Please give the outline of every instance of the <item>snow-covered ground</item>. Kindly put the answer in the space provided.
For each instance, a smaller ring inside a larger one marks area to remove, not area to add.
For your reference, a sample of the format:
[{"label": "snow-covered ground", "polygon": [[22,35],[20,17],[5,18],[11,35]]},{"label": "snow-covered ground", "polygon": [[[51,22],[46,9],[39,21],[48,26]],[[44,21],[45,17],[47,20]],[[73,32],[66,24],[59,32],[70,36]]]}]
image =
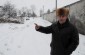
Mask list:
[{"label": "snow-covered ground", "polygon": [[[51,34],[46,34],[38,32],[35,30],[35,26],[34,23],[37,23],[38,25],[47,26],[51,25],[51,23],[47,21],[42,19],[42,18],[39,17],[34,19],[32,18],[29,19],[31,20],[25,20],[25,23],[24,24],[20,24],[8,23],[1,23],[0,26],[0,55],[50,55],[50,46],[51,38]],[[85,44],[85,36],[80,34],[80,43],[77,49],[76,48],[76,52],[75,50],[72,55],[85,55],[85,46],[84,48]]]}]

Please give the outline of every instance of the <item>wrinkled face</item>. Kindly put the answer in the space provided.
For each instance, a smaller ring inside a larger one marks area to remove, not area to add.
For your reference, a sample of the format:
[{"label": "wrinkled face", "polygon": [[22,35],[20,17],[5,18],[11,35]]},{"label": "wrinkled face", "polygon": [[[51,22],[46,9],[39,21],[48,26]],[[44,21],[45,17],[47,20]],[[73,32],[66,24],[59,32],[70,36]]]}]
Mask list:
[{"label": "wrinkled face", "polygon": [[62,24],[66,22],[67,16],[58,16],[58,20],[60,24]]}]

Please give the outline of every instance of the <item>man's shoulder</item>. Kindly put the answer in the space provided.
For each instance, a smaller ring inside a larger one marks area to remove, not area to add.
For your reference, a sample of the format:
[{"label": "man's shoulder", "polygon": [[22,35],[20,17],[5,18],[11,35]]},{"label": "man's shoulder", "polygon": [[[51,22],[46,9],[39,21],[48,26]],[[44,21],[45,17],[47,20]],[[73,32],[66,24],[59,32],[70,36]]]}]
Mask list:
[{"label": "man's shoulder", "polygon": [[70,27],[75,28],[77,27],[73,24],[71,23],[70,23]]},{"label": "man's shoulder", "polygon": [[52,23],[52,25],[57,25],[57,22],[53,22],[55,23]]},{"label": "man's shoulder", "polygon": [[70,23],[70,28],[71,26],[72,30],[76,30],[77,32],[77,28],[74,24]]}]

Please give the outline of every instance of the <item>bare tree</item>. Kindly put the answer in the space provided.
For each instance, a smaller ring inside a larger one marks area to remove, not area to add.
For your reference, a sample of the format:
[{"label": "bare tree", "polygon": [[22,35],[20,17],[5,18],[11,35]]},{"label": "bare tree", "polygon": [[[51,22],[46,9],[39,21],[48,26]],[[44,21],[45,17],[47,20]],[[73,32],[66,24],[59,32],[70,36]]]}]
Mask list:
[{"label": "bare tree", "polygon": [[36,8],[35,5],[31,5],[32,12],[35,12]]},{"label": "bare tree", "polygon": [[50,9],[49,10],[48,8],[47,13],[50,14]]},{"label": "bare tree", "polygon": [[43,10],[40,10],[40,18],[43,14]]},{"label": "bare tree", "polygon": [[8,18],[17,16],[16,9],[15,9],[14,5],[9,2],[8,1],[5,5],[4,3],[3,10],[5,13],[5,15],[8,15]]}]

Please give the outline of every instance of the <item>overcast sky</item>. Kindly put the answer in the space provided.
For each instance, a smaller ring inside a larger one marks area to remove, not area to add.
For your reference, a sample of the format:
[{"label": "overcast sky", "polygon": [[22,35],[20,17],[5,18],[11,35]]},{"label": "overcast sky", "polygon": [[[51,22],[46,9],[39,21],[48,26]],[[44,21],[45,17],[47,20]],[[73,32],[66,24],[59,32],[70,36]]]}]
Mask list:
[{"label": "overcast sky", "polygon": [[[44,5],[44,11],[45,13],[49,8],[51,11],[55,8],[56,4],[56,0],[0,0],[0,6],[1,6],[8,1],[15,5],[15,6],[17,9],[21,9],[23,7],[27,7],[29,10],[31,5],[35,5],[36,9],[36,11],[39,15],[39,11],[41,8],[42,10]],[[57,0],[58,6],[58,8],[69,4],[73,3],[77,1],[80,1],[78,0]]]}]

